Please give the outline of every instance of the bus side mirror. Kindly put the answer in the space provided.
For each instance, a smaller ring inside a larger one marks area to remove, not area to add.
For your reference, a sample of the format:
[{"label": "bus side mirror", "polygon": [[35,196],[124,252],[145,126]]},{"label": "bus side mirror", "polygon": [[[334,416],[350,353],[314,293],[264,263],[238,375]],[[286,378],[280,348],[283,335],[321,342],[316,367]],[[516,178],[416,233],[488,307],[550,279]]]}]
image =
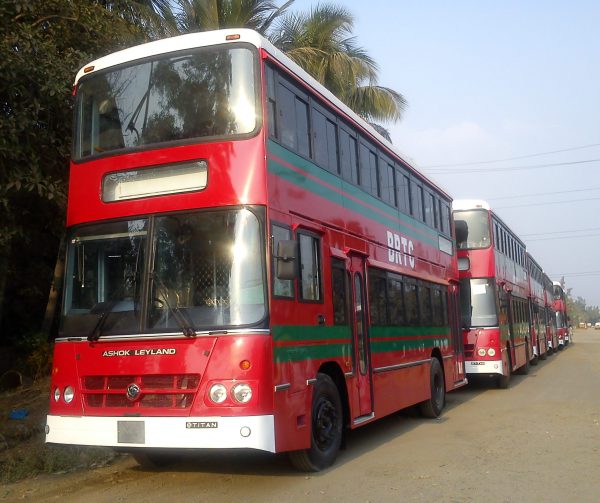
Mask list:
[{"label": "bus side mirror", "polygon": [[278,242],[277,249],[277,254],[274,258],[276,259],[276,275],[278,279],[285,280],[291,280],[296,277],[297,263],[297,241],[293,240],[283,240]]}]

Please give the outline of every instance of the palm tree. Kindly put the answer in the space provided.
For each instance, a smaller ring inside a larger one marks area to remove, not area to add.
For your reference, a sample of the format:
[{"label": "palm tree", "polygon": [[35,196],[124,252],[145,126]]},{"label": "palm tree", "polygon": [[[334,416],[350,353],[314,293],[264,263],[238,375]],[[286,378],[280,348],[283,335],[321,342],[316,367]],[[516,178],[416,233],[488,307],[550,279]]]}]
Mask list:
[{"label": "palm tree", "polygon": [[270,41],[278,47],[352,109],[375,127],[381,133],[389,139],[389,135],[383,127],[373,123],[373,121],[399,121],[406,106],[406,101],[402,95],[390,88],[377,85],[378,68],[374,60],[360,47],[356,44],[356,39],[352,36],[353,18],[350,12],[343,7],[331,5],[318,5],[306,13],[291,13],[282,17],[271,32]]},{"label": "palm tree", "polygon": [[173,0],[177,29],[181,33],[240,27],[253,29],[264,35],[270,27],[273,21],[278,17],[292,4],[294,0],[289,0],[279,7],[272,0]]}]

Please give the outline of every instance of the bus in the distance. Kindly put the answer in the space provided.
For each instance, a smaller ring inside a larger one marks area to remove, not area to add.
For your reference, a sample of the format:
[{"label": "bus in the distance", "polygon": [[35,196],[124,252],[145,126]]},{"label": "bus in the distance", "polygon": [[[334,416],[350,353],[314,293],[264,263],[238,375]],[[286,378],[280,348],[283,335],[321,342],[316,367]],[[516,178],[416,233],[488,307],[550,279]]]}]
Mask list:
[{"label": "bus in the distance", "polygon": [[562,350],[565,346],[569,344],[570,338],[570,330],[566,304],[566,297],[563,285],[559,282],[553,282],[553,309],[555,313],[556,321],[556,326],[558,342],[558,349]]},{"label": "bus in the distance", "polygon": [[544,272],[545,305],[546,309],[545,312],[546,332],[546,336],[548,347],[548,354],[552,354],[558,350],[558,334],[556,322],[556,314],[554,308],[554,289],[552,280]]},{"label": "bus in the distance", "polygon": [[444,409],[445,393],[465,383],[458,301],[458,279],[451,212],[451,198],[403,159],[391,144],[259,34],[241,29],[190,34],[138,46],[92,61],[77,74],[75,85],[75,125],[68,201],[66,275],[59,336],[56,340],[46,440],[52,443],[109,446],[133,453],[140,462],[157,463],[186,449],[246,448],[289,453],[294,466],[304,470],[321,470],[334,462],[345,432],[417,403],[424,416],[438,417]]},{"label": "bus in the distance", "polygon": [[453,215],[457,242],[460,282],[461,316],[467,378],[477,377],[494,379],[499,388],[508,388],[512,372],[528,373],[533,347],[529,333],[529,282],[527,270],[525,245],[493,211],[484,200],[458,200],[453,202]]},{"label": "bus in the distance", "polygon": [[528,311],[530,338],[533,351],[533,356],[531,363],[536,365],[539,359],[546,359],[548,348],[546,317],[546,298],[544,284],[544,274],[542,268],[528,252],[526,252],[527,271],[529,280],[529,288]]}]

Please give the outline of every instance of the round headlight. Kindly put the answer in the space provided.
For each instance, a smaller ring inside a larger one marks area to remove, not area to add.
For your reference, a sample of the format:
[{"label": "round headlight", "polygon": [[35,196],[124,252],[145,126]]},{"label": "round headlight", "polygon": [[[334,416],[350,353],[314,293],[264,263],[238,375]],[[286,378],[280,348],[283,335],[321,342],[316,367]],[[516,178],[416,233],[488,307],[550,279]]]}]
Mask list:
[{"label": "round headlight", "polygon": [[251,400],[252,396],[252,391],[251,387],[247,384],[240,383],[234,386],[232,390],[232,396],[234,400],[240,403],[247,403]]},{"label": "round headlight", "polygon": [[494,348],[489,348],[487,352],[490,357],[491,357],[495,356],[496,352]]},{"label": "round headlight", "polygon": [[71,403],[74,397],[74,390],[72,386],[67,386],[64,390],[63,396],[66,403]]},{"label": "round headlight", "polygon": [[480,348],[478,351],[478,355],[481,356],[485,356],[486,354],[486,349],[484,348]]},{"label": "round headlight", "polygon": [[220,384],[215,384],[210,388],[209,395],[210,399],[215,403],[219,404],[225,401],[227,395],[227,391],[224,385]]},{"label": "round headlight", "polygon": [[60,398],[61,394],[60,390],[57,386],[54,390],[54,398],[55,402],[58,402]]}]

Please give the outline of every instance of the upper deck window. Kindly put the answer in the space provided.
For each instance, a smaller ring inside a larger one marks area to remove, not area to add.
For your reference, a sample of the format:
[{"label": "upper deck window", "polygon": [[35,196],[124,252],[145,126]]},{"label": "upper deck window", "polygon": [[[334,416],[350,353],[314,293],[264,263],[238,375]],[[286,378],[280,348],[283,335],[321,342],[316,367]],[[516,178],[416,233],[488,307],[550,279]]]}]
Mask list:
[{"label": "upper deck window", "polygon": [[488,214],[485,210],[467,210],[465,211],[458,211],[454,212],[454,216],[456,233],[457,245],[458,249],[472,249],[485,248],[489,247],[491,242],[490,237],[490,230]]},{"label": "upper deck window", "polygon": [[77,160],[124,149],[159,145],[163,143],[217,137],[229,137],[252,133],[258,125],[258,102],[254,51],[247,47],[229,45],[198,49],[191,52],[165,55],[96,73],[83,78],[78,85],[73,157]]}]

